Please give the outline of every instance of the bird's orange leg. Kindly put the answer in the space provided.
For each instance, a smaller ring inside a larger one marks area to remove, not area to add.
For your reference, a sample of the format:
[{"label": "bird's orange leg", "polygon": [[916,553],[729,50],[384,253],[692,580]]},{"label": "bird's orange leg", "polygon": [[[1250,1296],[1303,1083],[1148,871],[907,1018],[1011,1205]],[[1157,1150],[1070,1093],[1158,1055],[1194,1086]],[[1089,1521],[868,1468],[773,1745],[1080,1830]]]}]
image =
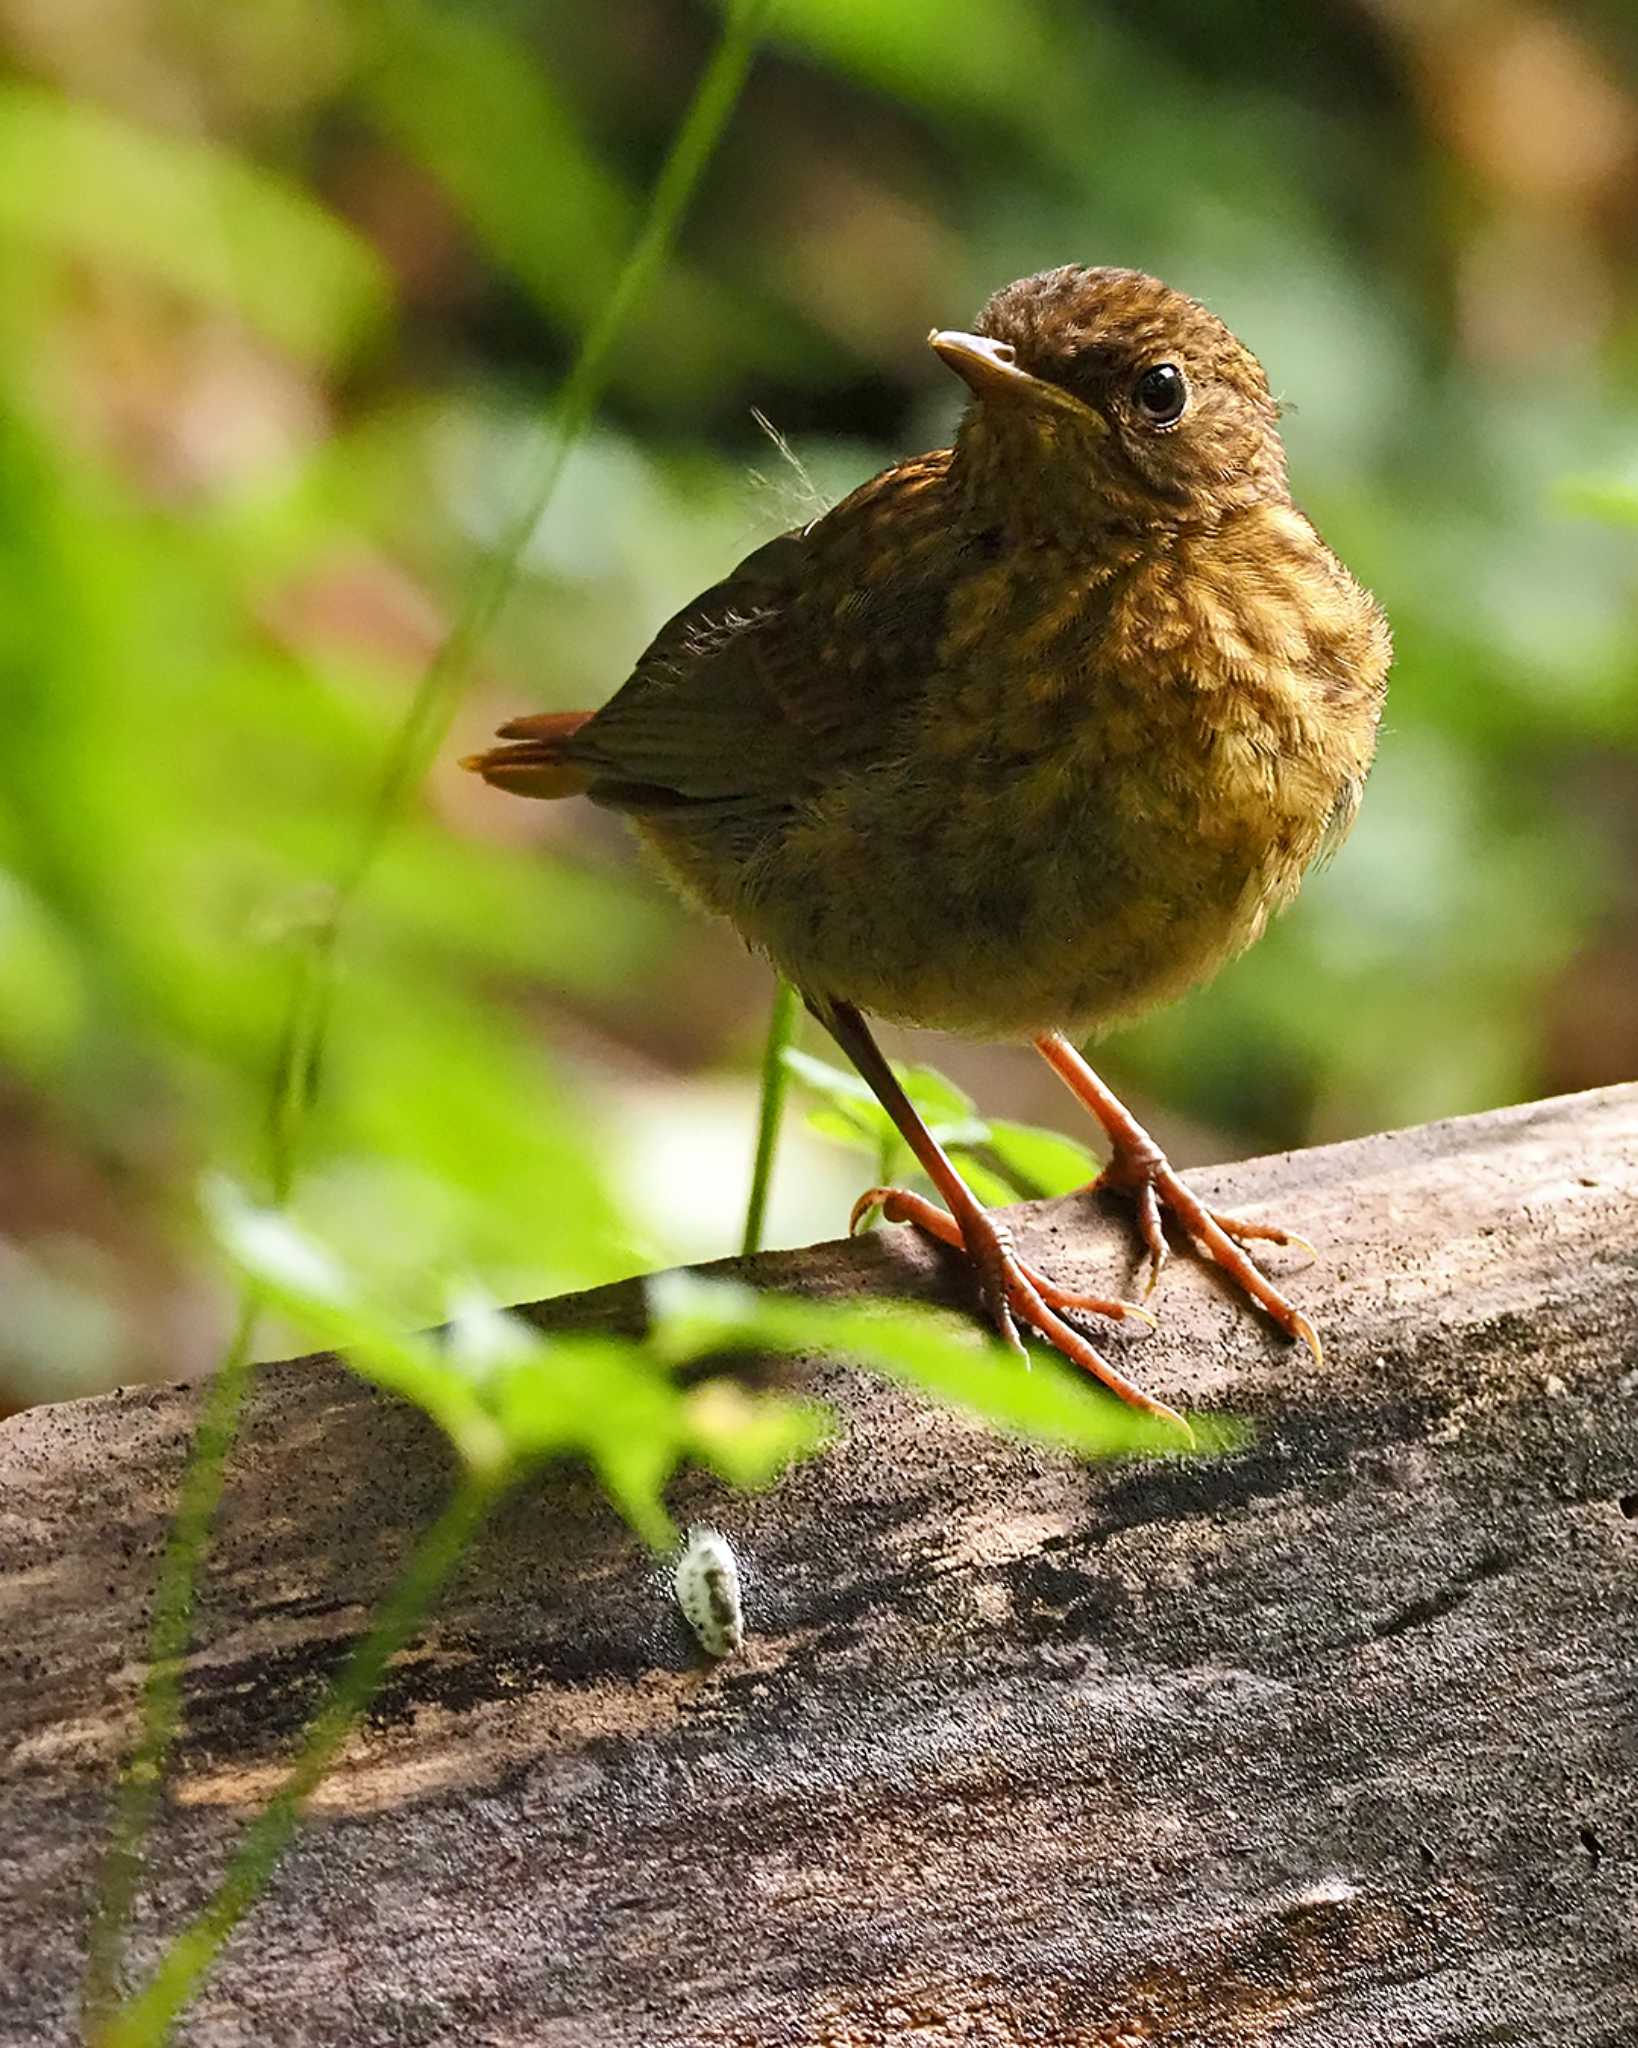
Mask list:
[{"label": "bird's orange leg", "polygon": [[1192,1437],[1184,1418],[1119,1373],[1057,1310],[1099,1313],[1119,1319],[1145,1313],[1124,1302],[1068,1292],[1047,1280],[1018,1256],[1007,1227],[973,1195],[908,1098],[874,1040],[861,1013],[853,1005],[807,997],[808,1006],[853,1061],[947,1205],[947,1212],[904,1189],[873,1188],[854,1206],[853,1227],[869,1207],[880,1205],[890,1221],[908,1221],[965,1253],[974,1268],[986,1312],[1005,1341],[1022,1355],[1018,1323],[1026,1326],[1132,1406],[1171,1423]]},{"label": "bird's orange leg", "polygon": [[1091,1187],[1115,1189],[1135,1198],[1140,1235],[1149,1254],[1151,1291],[1168,1256],[1161,1211],[1170,1210],[1197,1248],[1212,1260],[1288,1334],[1305,1342],[1319,1362],[1323,1356],[1320,1341],[1308,1319],[1267,1279],[1241,1247],[1250,1240],[1298,1246],[1313,1254],[1313,1246],[1295,1233],[1271,1224],[1240,1219],[1210,1210],[1178,1176],[1157,1144],[1062,1034],[1051,1031],[1033,1041],[1041,1055],[1103,1127],[1113,1144],[1110,1160]]}]

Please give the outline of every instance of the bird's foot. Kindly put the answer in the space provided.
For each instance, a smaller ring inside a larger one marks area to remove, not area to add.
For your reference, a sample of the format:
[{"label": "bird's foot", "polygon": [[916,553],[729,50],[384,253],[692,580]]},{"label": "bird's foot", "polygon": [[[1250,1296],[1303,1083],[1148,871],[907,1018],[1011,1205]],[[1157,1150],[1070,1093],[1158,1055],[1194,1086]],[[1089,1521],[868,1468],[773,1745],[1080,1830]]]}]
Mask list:
[{"label": "bird's foot", "polygon": [[1193,1434],[1183,1417],[1120,1374],[1060,1312],[1103,1315],[1119,1321],[1134,1317],[1152,1326],[1156,1319],[1144,1308],[1123,1300],[1067,1290],[1018,1256],[1008,1227],[976,1202],[960,1219],[908,1189],[875,1187],[857,1199],[850,1218],[850,1231],[856,1230],[870,1210],[879,1207],[887,1221],[909,1223],[964,1254],[974,1269],[985,1311],[1003,1340],[1021,1356],[1026,1355],[1018,1326],[1025,1326],[1132,1406],[1175,1425],[1192,1443]]},{"label": "bird's foot", "polygon": [[1279,1246],[1294,1245],[1317,1257],[1313,1246],[1297,1233],[1273,1224],[1237,1218],[1209,1209],[1178,1176],[1161,1150],[1143,1135],[1143,1142],[1119,1142],[1107,1165],[1092,1184],[1092,1192],[1115,1190],[1135,1200],[1139,1233],[1148,1255],[1150,1271],[1145,1292],[1152,1292],[1169,1255],[1162,1214],[1169,1210],[1198,1250],[1212,1261],[1288,1335],[1306,1344],[1317,1362],[1324,1362],[1320,1340],[1308,1319],[1267,1279],[1242,1247],[1249,1242],[1267,1242]]}]

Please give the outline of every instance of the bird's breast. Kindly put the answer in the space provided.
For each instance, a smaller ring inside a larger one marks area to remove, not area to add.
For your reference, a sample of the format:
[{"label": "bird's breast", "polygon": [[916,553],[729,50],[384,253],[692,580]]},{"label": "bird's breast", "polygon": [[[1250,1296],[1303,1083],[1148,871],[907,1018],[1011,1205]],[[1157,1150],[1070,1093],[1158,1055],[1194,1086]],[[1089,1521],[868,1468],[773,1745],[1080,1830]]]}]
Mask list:
[{"label": "bird's breast", "polygon": [[1020,832],[1067,828],[1078,817],[1095,859],[1171,845],[1173,862],[1225,860],[1248,870],[1288,854],[1311,855],[1343,786],[1369,763],[1385,661],[1373,658],[1374,607],[1296,513],[1261,519],[1253,534],[1170,535],[1112,543],[1089,558],[1041,550],[992,565],[954,592],[938,677],[919,708],[920,727],[908,750],[940,761],[960,799],[980,811],[1004,796]]}]

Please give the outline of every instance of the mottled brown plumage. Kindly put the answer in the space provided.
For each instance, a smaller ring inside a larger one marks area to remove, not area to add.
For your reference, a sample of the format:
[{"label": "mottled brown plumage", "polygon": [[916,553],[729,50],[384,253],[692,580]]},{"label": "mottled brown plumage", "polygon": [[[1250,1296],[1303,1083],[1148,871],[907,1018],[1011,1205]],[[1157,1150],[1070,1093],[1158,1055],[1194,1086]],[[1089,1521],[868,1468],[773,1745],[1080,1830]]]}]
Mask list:
[{"label": "mottled brown plumage", "polygon": [[766,544],[663,629],[626,684],[599,713],[519,720],[474,766],[496,785],[539,796],[577,792],[629,813],[676,881],[768,955],[857,1058],[951,1206],[956,1222],[901,1194],[887,1206],[967,1246],[1004,1332],[1016,1314],[1114,1384],[1116,1376],[1053,1308],[1059,1292],[1020,1264],[999,1225],[965,1193],[876,1056],[858,1011],[980,1035],[1030,1037],[1106,1124],[1116,1149],[1104,1182],[1132,1189],[1158,1271],[1163,1205],[1290,1330],[1313,1336],[1233,1240],[1280,1233],[1244,1225],[1225,1235],[1064,1042],[1178,995],[1251,943],[1351,823],[1373,752],[1390,651],[1383,615],[1290,500],[1274,402],[1259,363],[1209,311],[1138,272],[1068,267],[1010,285],[989,301],[973,334],[934,334],[931,344],[974,390],[954,446],[897,464],[808,526]]}]

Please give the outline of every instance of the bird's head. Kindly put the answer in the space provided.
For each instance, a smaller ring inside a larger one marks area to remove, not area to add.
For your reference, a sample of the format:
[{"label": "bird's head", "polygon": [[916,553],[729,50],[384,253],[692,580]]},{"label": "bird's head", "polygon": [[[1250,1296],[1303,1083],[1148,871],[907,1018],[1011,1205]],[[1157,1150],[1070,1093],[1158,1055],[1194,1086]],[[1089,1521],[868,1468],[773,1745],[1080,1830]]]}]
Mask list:
[{"label": "bird's head", "polygon": [[1234,510],[1287,496],[1284,453],[1277,430],[1278,410],[1260,363],[1212,313],[1151,277],[1131,270],[1066,266],[1012,283],[990,298],[971,332],[935,330],[929,344],[974,393],[958,437],[958,458],[970,489],[983,500],[998,491],[1018,507],[1033,507],[1050,526],[1161,527],[1213,523]]}]

